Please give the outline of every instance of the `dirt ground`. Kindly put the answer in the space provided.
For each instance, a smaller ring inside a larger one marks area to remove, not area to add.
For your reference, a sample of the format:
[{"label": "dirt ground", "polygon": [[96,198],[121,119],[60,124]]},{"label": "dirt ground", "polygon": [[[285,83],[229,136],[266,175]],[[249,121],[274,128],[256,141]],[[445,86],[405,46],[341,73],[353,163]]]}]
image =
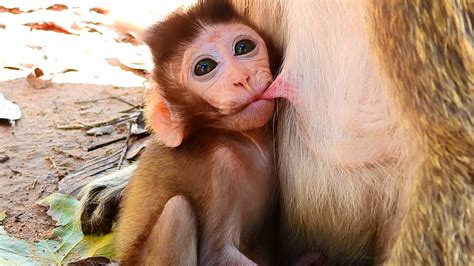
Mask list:
[{"label": "dirt ground", "polygon": [[[0,164],[0,210],[6,210],[7,217],[4,223],[7,231],[16,237],[29,240],[37,240],[46,238],[52,231],[54,223],[46,214],[46,209],[35,204],[37,200],[57,191],[58,182],[71,171],[77,168],[87,160],[97,156],[103,156],[118,148],[120,144],[111,145],[88,153],[86,148],[126,134],[127,125],[123,124],[115,126],[115,131],[112,135],[104,136],[87,136],[84,130],[64,130],[56,129],[55,125],[79,122],[88,123],[105,120],[114,117],[120,112],[131,107],[127,104],[110,97],[116,96],[134,105],[142,105],[142,98],[143,88],[124,88],[85,84],[56,84],[46,89],[38,90],[31,88],[24,78],[10,81],[0,82],[0,92],[8,99],[15,102],[22,108],[23,118],[17,122],[13,134],[12,127],[7,123],[0,124],[0,155],[7,155],[9,160]],[[105,99],[96,102],[97,99]]]},{"label": "dirt ground", "polygon": [[[58,182],[63,178],[92,158],[106,155],[122,146],[123,142],[88,152],[86,148],[126,135],[127,124],[117,124],[112,135],[100,136],[87,136],[84,130],[62,130],[55,126],[76,123],[92,123],[113,118],[133,105],[141,105],[143,92],[147,84],[147,76],[151,69],[151,57],[148,49],[136,36],[122,28],[111,27],[112,18],[107,8],[113,11],[115,4],[121,2],[112,0],[96,1],[48,0],[44,1],[3,1],[0,5],[0,92],[7,99],[19,105],[23,114],[13,130],[8,121],[0,122],[0,158],[8,155],[9,160],[0,163],[0,212],[6,211],[7,217],[3,223],[6,229],[12,236],[34,241],[47,238],[51,233],[54,223],[46,214],[45,208],[35,205],[36,201],[58,190]],[[167,6],[170,12],[179,1],[158,1],[154,4]],[[45,74],[29,80],[26,76],[40,72]],[[133,5],[128,2],[122,10],[129,10]],[[35,88],[35,83],[44,84],[46,88]],[[133,15],[136,20],[144,16]],[[153,13],[152,20],[159,18]],[[119,97],[119,100],[110,97]]]}]

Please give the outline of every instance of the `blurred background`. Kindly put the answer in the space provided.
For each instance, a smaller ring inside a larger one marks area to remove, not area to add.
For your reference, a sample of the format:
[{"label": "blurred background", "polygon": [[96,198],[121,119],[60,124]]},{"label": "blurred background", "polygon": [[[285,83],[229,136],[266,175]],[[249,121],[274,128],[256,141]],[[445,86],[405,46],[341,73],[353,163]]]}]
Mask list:
[{"label": "blurred background", "polygon": [[[129,132],[129,124],[121,122],[132,116],[143,107],[142,95],[148,84],[148,76],[152,68],[149,49],[141,42],[143,30],[151,24],[162,19],[178,7],[184,7],[194,1],[189,0],[119,1],[108,0],[96,1],[49,0],[36,1],[28,0],[0,0],[0,223],[11,237],[34,241],[51,237],[55,222],[46,214],[46,209],[36,204],[38,200],[60,190],[63,181],[72,172],[94,158],[103,158],[115,153],[123,147],[124,140]],[[102,128],[98,131],[88,132],[104,125],[109,126],[106,130]],[[108,142],[112,144],[95,149]]]},{"label": "blurred background", "polygon": [[0,81],[26,77],[35,68],[40,68],[46,76],[52,76],[52,83],[61,83],[70,82],[74,83],[109,84],[119,86],[139,86],[144,82],[143,75],[135,75],[151,70],[150,57],[147,49],[140,41],[142,30],[151,24],[159,20],[178,7],[183,6],[193,1],[187,0],[135,1],[114,1],[110,0],[94,1],[49,0],[39,1],[23,0],[9,1],[2,0],[0,4],[0,42],[2,48],[0,52]]}]

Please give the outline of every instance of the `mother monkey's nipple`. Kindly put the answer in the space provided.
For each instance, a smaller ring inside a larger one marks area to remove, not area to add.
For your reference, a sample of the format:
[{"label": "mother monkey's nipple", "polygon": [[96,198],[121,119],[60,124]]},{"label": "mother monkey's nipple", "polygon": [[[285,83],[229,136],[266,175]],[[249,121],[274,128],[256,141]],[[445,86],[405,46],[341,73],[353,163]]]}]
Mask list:
[{"label": "mother monkey's nipple", "polygon": [[267,99],[282,98],[286,99],[295,105],[296,101],[296,88],[294,84],[289,80],[287,78],[280,74],[270,85],[259,98],[262,99]]}]

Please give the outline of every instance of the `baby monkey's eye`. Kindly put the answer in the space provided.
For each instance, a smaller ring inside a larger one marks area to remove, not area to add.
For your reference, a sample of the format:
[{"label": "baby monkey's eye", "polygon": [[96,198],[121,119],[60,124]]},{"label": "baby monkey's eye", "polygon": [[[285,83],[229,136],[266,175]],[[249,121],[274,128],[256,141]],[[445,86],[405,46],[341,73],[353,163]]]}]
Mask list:
[{"label": "baby monkey's eye", "polygon": [[216,67],[218,63],[211,59],[207,58],[202,60],[201,60],[197,63],[195,67],[194,72],[196,76],[201,76],[205,75],[209,73],[216,68]]},{"label": "baby monkey's eye", "polygon": [[252,41],[248,39],[243,39],[236,43],[235,48],[235,55],[242,55],[246,54],[250,52],[255,49],[256,44]]}]

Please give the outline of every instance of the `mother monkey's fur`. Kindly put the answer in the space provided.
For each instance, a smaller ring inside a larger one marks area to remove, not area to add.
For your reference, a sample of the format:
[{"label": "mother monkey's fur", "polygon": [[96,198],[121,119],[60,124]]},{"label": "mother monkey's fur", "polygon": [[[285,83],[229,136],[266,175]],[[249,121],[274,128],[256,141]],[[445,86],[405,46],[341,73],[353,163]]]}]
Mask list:
[{"label": "mother monkey's fur", "polygon": [[376,262],[384,262],[390,265],[436,264],[449,265],[454,264],[465,265],[474,264],[473,220],[474,202],[472,115],[473,59],[472,6],[465,0],[422,1],[418,0],[350,1],[253,1],[235,0],[237,6],[266,32],[278,38],[282,47],[286,49],[284,65],[275,86],[290,86],[296,89],[296,100],[293,106],[285,106],[279,125],[279,168],[283,197],[283,217],[287,237],[291,240],[288,250],[296,256],[312,250],[322,250],[335,262],[343,263],[361,261],[374,256]]}]

